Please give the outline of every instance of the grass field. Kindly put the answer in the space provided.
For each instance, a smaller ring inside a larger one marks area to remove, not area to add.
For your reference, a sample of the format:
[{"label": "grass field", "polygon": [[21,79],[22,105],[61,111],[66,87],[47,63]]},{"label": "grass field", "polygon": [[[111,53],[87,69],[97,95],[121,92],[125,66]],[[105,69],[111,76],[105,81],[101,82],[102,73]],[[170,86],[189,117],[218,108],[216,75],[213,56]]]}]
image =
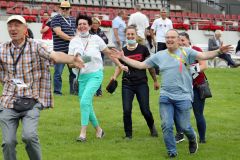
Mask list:
[{"label": "grass field", "polygon": [[[151,79],[150,80],[150,104],[159,134],[159,138],[153,138],[149,136],[149,131],[136,101],[134,103],[132,118],[133,118],[133,140],[127,140],[121,139],[124,135],[122,117],[121,92],[121,78],[118,79],[119,85],[115,94],[111,95],[104,91],[103,96],[94,98],[95,111],[102,127],[107,135],[102,139],[96,139],[93,127],[89,125],[88,133],[87,137],[88,139],[86,143],[76,143],[75,138],[79,135],[80,127],[80,115],[78,97],[69,95],[68,84],[68,74],[65,69],[63,77],[63,92],[65,96],[59,96],[55,97],[55,105],[54,109],[45,110],[41,112],[41,116],[39,124],[39,134],[43,155],[43,160],[158,160],[167,159],[166,151],[162,136],[160,125],[160,119],[158,111],[158,101],[159,91],[154,91]],[[207,124],[206,144],[200,144],[198,152],[194,155],[190,155],[188,151],[188,142],[186,141],[177,145],[179,155],[177,159],[185,160],[189,159],[194,160],[236,160],[240,159],[240,92],[240,69],[208,69],[206,73],[212,90],[213,98],[207,99],[205,107],[205,113]],[[21,124],[18,131],[18,139],[17,152],[19,160],[27,160],[28,158],[24,148],[24,144],[21,140]],[[104,89],[114,70],[112,67],[105,67],[103,87]],[[195,119],[192,115],[192,125],[196,129]],[[2,152],[0,157],[2,159]]]}]

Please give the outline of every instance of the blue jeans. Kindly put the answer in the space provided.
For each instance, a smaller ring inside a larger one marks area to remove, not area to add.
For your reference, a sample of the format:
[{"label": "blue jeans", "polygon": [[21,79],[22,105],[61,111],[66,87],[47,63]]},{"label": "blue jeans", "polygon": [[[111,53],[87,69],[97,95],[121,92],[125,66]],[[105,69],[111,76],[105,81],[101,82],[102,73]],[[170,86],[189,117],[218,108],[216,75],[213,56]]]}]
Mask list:
[{"label": "blue jeans", "polygon": [[[196,120],[198,132],[200,141],[205,140],[206,127],[206,123],[205,118],[203,112],[204,112],[205,100],[206,99],[200,99],[200,96],[197,88],[195,87],[193,88],[194,96],[194,100],[192,104],[193,108],[194,115]],[[175,120],[175,124],[177,133],[181,133],[183,132],[178,123],[176,119],[173,120]]]},{"label": "blue jeans", "polygon": [[123,84],[122,87],[122,98],[123,110],[123,114],[124,128],[126,136],[128,137],[132,136],[132,105],[135,93],[140,107],[141,112],[145,119],[150,130],[153,127],[154,121],[152,114],[150,110],[149,103],[149,88],[147,83],[143,83],[145,84],[133,85],[127,85]]},{"label": "blue jeans", "polygon": [[173,131],[174,119],[174,115],[179,124],[179,125],[182,129],[182,130],[187,137],[189,141],[194,141],[196,138],[193,128],[191,126],[190,121],[190,117],[191,101],[189,100],[174,100],[169,98],[165,96],[160,96],[160,107],[159,105],[160,111],[161,125],[163,133],[164,140],[167,150],[169,154],[177,154],[176,143]]},{"label": "blue jeans", "polygon": [[[55,64],[54,67],[54,93],[58,94],[62,94],[62,74],[65,64]],[[75,75],[72,71],[72,69],[68,67],[69,71],[69,81],[70,89],[70,93],[74,93],[73,85],[73,81],[75,77]]]}]

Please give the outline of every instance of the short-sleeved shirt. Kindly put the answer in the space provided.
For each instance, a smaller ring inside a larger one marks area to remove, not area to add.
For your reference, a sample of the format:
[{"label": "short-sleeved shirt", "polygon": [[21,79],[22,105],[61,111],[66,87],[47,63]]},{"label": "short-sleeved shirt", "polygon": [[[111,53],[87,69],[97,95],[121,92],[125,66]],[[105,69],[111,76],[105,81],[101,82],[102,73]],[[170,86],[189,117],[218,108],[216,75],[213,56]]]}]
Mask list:
[{"label": "short-sleeved shirt", "polygon": [[[114,29],[118,29],[118,35],[121,42],[125,41],[126,37],[125,36],[125,32],[126,24],[124,20],[119,16],[117,16],[117,17],[113,19],[112,24],[112,28]],[[113,33],[113,42],[116,42],[116,39]]]},{"label": "short-sleeved shirt", "polygon": [[[97,35],[92,35],[90,34],[88,38],[80,38],[80,36],[78,35],[73,38],[70,42],[69,46],[69,50],[68,54],[71,55],[75,55],[76,53],[80,53],[81,56],[89,56],[91,57],[91,61],[87,63],[85,63],[85,67],[80,70],[80,74],[83,74],[95,72],[103,69],[103,63],[101,55],[101,51],[102,51],[107,48],[107,46],[103,40],[102,38]],[[73,72],[76,74],[78,74],[78,69],[75,69],[74,67]]]},{"label": "short-sleeved shirt", "polygon": [[[37,100],[45,107],[52,107],[53,103],[51,89],[50,59],[50,54],[40,47],[39,43],[34,41],[29,41],[27,40],[26,44],[21,46],[17,47],[11,42],[2,43],[0,46],[0,81],[3,85],[3,92],[0,98],[0,104],[6,108],[13,108],[13,101],[18,97],[24,97],[33,98]],[[13,79],[18,79],[24,82],[28,86],[23,88],[19,87],[13,83]],[[16,63],[18,58],[19,57],[18,63]]]},{"label": "short-sleeved shirt", "polygon": [[145,39],[145,30],[148,26],[149,28],[149,22],[148,18],[144,14],[140,12],[138,12],[131,14],[131,15],[128,21],[128,26],[131,25],[136,25],[137,27],[137,32],[138,36],[139,36],[144,39]]},{"label": "short-sleeved shirt", "polygon": [[[128,72],[123,71],[122,82],[123,84],[128,85],[136,85],[144,83],[147,83],[148,79],[147,80],[146,69],[137,69],[130,66],[123,62],[124,64],[124,65],[128,66]],[[142,62],[143,61],[148,57],[150,56],[150,54],[148,48],[140,44],[139,43],[136,49],[131,51],[126,48],[128,47],[124,47],[123,50],[125,56],[132,59]]]},{"label": "short-sleeved shirt", "polygon": [[[190,100],[192,101],[193,96],[192,79],[191,75],[187,66],[185,65],[176,58],[172,56],[169,54],[167,48],[166,50],[160,51],[150,57],[144,61],[148,66],[153,67],[159,67],[161,74],[161,79],[162,77],[161,83],[160,96],[166,96],[172,99],[179,100]],[[182,48],[186,51],[186,55],[183,54],[179,48],[173,53],[175,54],[179,57],[183,59],[187,65],[194,63],[198,52],[192,49],[188,48]]]},{"label": "short-sleeved shirt", "polygon": [[159,18],[155,20],[154,21],[151,27],[151,29],[153,29],[156,33],[156,42],[160,42],[164,43],[166,42],[165,37],[167,31],[173,28],[172,22],[171,20],[167,18],[164,20],[161,18]]},{"label": "short-sleeved shirt", "polygon": [[[66,18],[61,15],[62,14],[55,15],[51,22],[51,28],[61,27],[61,31],[62,31],[66,34],[70,36],[74,36],[76,32],[76,22],[75,18],[70,16],[71,17]],[[61,51],[65,53],[69,53],[68,52],[69,41],[67,40],[62,39],[61,37],[57,36],[55,32],[53,30],[53,43],[54,51]]]}]

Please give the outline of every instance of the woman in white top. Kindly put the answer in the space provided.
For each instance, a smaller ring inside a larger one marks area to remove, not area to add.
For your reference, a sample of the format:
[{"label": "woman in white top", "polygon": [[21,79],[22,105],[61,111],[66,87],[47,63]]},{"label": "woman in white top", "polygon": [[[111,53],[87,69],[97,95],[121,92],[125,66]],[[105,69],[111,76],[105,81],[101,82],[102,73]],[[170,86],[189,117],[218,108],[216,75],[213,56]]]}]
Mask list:
[{"label": "woman in white top", "polygon": [[85,63],[85,67],[79,71],[75,69],[73,70],[76,75],[78,75],[79,91],[79,96],[81,112],[81,129],[80,134],[77,140],[82,142],[86,141],[86,136],[87,128],[89,120],[96,129],[96,137],[101,139],[104,135],[104,130],[100,127],[93,108],[93,99],[94,95],[101,84],[103,79],[103,62],[101,56],[101,51],[108,56],[120,67],[124,70],[127,70],[127,67],[123,66],[118,60],[110,57],[111,50],[107,46],[103,40],[98,35],[94,35],[88,34],[92,24],[92,20],[90,17],[83,15],[78,15],[77,19],[76,19],[78,35],[71,40],[69,46],[69,54],[73,55],[80,54],[80,55]]}]

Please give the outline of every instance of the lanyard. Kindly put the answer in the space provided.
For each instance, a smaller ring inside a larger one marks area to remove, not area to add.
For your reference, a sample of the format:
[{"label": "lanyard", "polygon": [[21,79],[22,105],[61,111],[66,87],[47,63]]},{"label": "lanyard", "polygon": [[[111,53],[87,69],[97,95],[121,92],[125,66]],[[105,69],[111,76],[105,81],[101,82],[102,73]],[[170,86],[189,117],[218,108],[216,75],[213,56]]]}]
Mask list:
[{"label": "lanyard", "polygon": [[83,55],[85,55],[85,52],[89,43],[89,40],[91,35],[89,34],[86,45],[85,46],[83,51]]},{"label": "lanyard", "polygon": [[72,24],[71,18],[69,16],[69,23],[66,18],[61,15],[64,20],[69,26],[74,33],[74,35],[76,31],[74,30],[71,24]]},{"label": "lanyard", "polygon": [[20,52],[17,58],[16,59],[15,63],[14,60],[14,52],[13,54],[11,47],[10,50],[10,54],[13,60],[14,72],[15,74],[17,72],[16,65],[17,67],[17,63],[18,63],[21,56],[22,55],[25,48],[26,47],[27,39],[25,39],[25,41],[24,45],[20,48]]},{"label": "lanyard", "polygon": [[[174,53],[171,53],[168,49],[168,54],[172,57],[178,60],[180,63],[179,70],[181,74],[182,72],[182,70],[183,66],[182,68],[183,65],[182,64],[186,65],[186,61],[183,59],[182,58],[182,54],[180,56],[179,56]],[[183,53],[184,55],[185,56],[186,56],[186,52],[181,48],[180,47],[181,53]]]},{"label": "lanyard", "polygon": [[71,27],[71,19],[69,17],[69,22],[67,21],[65,17],[62,16],[62,17],[69,26]]}]

